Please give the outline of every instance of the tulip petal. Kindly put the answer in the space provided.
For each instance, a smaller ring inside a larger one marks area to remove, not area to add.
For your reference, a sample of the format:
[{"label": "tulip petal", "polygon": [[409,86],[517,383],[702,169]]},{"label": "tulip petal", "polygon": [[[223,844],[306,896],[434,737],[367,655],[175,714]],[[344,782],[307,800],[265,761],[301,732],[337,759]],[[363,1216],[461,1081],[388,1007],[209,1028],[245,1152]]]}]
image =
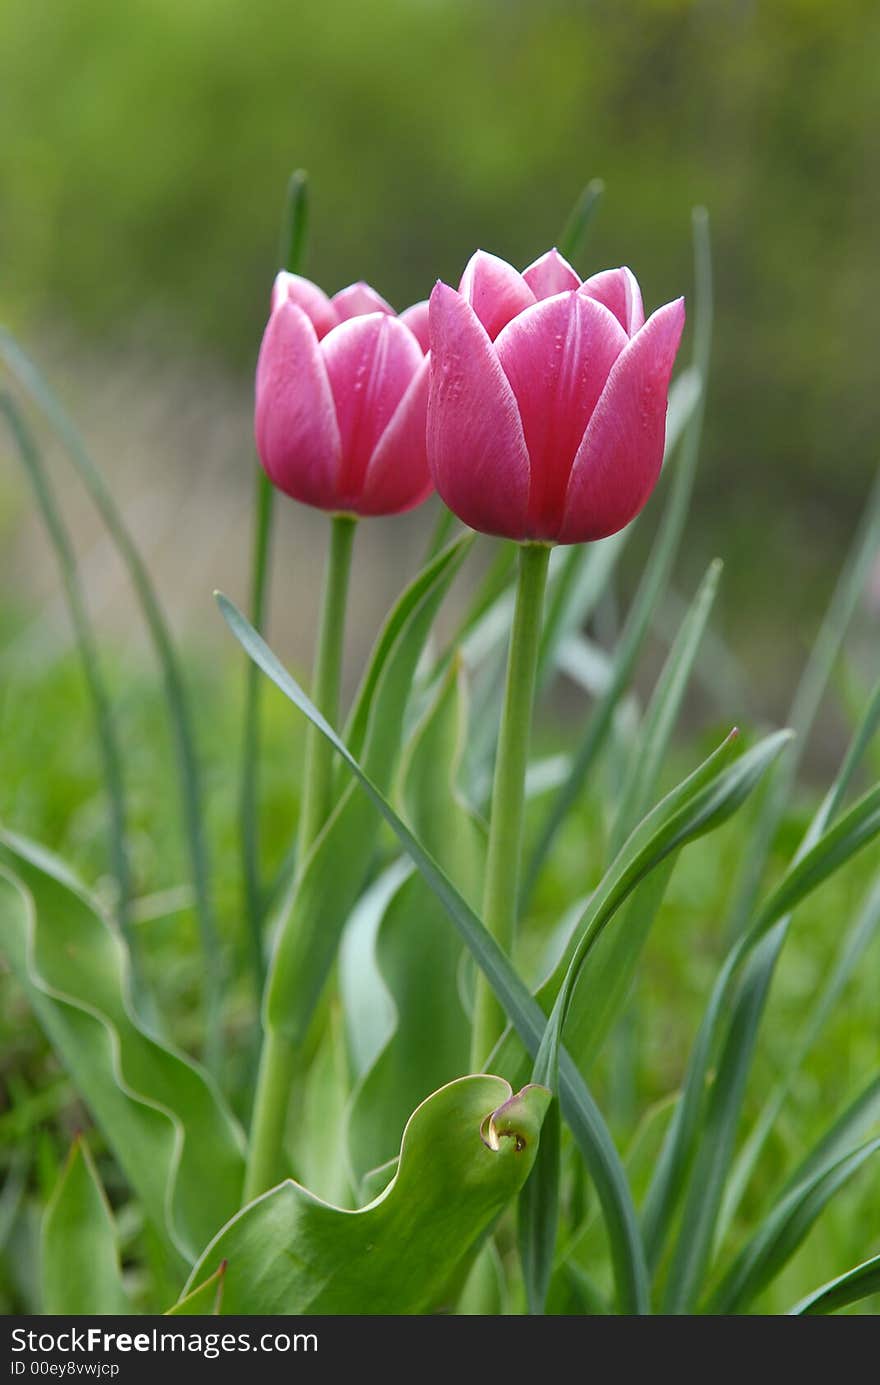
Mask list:
[{"label": "tulip petal", "polygon": [[523,278],[508,262],[479,249],[471,258],[463,273],[458,292],[471,306],[492,340],[513,317],[536,301],[535,295]]},{"label": "tulip petal", "polygon": [[446,504],[465,523],[479,531],[514,538],[526,538],[529,484],[529,459],[514,393],[485,331],[470,304],[450,287],[438,282],[430,298],[431,362],[427,434],[428,458],[435,486]]},{"label": "tulip petal", "polygon": [[627,267],[601,272],[587,279],[582,286],[581,292],[607,306],[614,314],[631,338],[644,325],[645,319],[640,288],[635,277]]},{"label": "tulip petal", "polygon": [[564,521],[558,537],[563,544],[596,540],[617,532],[633,519],[647,501],[659,476],[663,457],[669,382],[685,319],[684,300],[679,299],[657,310],[624,349],[611,371],[574,462],[566,496]]},{"label": "tulip petal", "polygon": [[526,309],[503,330],[495,344],[496,352],[516,398],[530,460],[529,537],[554,539],[561,525],[570,470],[591,416],[614,363],[627,344],[627,336],[612,313],[601,304],[579,294],[565,292]]},{"label": "tulip petal", "polygon": [[276,277],[273,287],[271,303],[273,312],[283,301],[289,301],[303,310],[312,323],[319,340],[341,320],[327,295],[313,282],[301,276],[282,271]]},{"label": "tulip petal", "polygon": [[399,319],[411,330],[425,353],[429,350],[429,319],[428,300],[423,300],[400,312]]},{"label": "tulip petal", "polygon": [[430,361],[424,359],[375,448],[368,467],[359,506],[359,513],[363,515],[400,513],[422,503],[434,490],[428,467],[426,440],[426,419],[428,398]]},{"label": "tulip petal", "polygon": [[258,453],[269,478],[280,489],[301,502],[327,509],[337,508],[336,482],[340,458],[340,439],[332,393],[314,327],[305,312],[287,298],[272,313],[262,341],[256,375],[255,436]]},{"label": "tulip petal", "polygon": [[324,338],[320,346],[332,390],[341,440],[340,493],[352,504],[358,501],[373,452],[424,358],[413,333],[395,317],[380,312],[345,320]]},{"label": "tulip petal", "polygon": [[355,317],[378,312],[395,316],[395,311],[380,294],[365,282],[359,281],[338,291],[330,300],[337,314],[337,321],[342,322]]},{"label": "tulip petal", "polygon": [[554,247],[536,260],[523,272],[522,277],[534,293],[536,299],[541,300],[565,291],[578,289],[581,284],[581,279],[569,263]]}]

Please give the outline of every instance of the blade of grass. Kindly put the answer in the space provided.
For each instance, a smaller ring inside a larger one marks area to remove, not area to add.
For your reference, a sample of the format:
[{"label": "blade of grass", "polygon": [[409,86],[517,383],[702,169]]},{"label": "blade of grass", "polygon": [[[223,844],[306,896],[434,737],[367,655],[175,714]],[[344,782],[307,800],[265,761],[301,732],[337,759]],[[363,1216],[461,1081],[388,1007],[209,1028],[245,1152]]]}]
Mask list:
[{"label": "blade of grass", "polygon": [[635,824],[645,815],[656,788],[665,756],[716,596],[723,565],[717,559],[710,566],[675,638],[647,709],[637,744],[633,750],[628,774],[619,796],[617,816],[611,834],[611,856],[616,855]]},{"label": "blade of grass", "polygon": [[[644,1225],[649,1264],[656,1267],[685,1178],[696,1134],[711,1057],[716,1048],[725,1043],[715,1087],[710,1098],[709,1129],[701,1141],[689,1194],[688,1230],[680,1235],[668,1291],[681,1304],[696,1281],[697,1270],[708,1258],[733,1147],[739,1110],[760,1020],[778,956],[786,938],[791,911],[802,896],[838,867],[830,862],[835,842],[847,842],[848,823],[865,809],[864,799],[834,832],[828,832],[877,727],[879,710],[875,693],[854,734],[836,778],[810,824],[789,871],[752,926],[730,950],[720,972],[691,1057],[681,1101],[663,1147],[645,1204]],[[731,1003],[733,1011],[725,1041],[720,1036],[723,1012]],[[733,997],[742,964],[749,966],[737,998]],[[866,812],[870,825],[870,794]]]},{"label": "blade of grass", "polygon": [[[710,1258],[717,1216],[731,1159],[739,1111],[758,1026],[775,965],[794,907],[880,832],[880,786],[864,797],[833,827],[808,846],[816,832],[811,828],[800,854],[762,908],[752,926],[731,949],[720,972],[694,1048],[682,1099],[660,1158],[646,1205],[645,1230],[650,1262],[655,1265],[695,1148],[684,1211],[666,1289],[664,1311],[674,1313],[689,1312]],[[704,1093],[712,1059],[721,1046],[722,1052],[703,1123]],[[730,1010],[741,968],[750,963],[724,1039],[720,1037],[724,1018]]]},{"label": "blade of grass", "polygon": [[786,1183],[775,1206],[742,1248],[707,1304],[707,1311],[722,1314],[741,1312],[780,1271],[800,1244],[827,1203],[844,1184],[880,1147],[880,1138],[874,1133],[865,1139],[865,1129],[876,1125],[880,1100],[880,1078],[875,1078],[835,1122]]},{"label": "blade of grass", "polygon": [[834,666],[851,620],[861,598],[870,569],[880,545],[880,478],[880,473],[867,500],[857,533],[845,562],[793,701],[787,721],[795,731],[798,738],[794,754],[786,764],[778,767],[766,790],[747,850],[743,856],[744,866],[735,892],[729,925],[729,937],[736,938],[745,927],[756,903],[773,843]]},{"label": "blade of grass", "polygon": [[[537,1055],[546,1023],[546,1018],[513,966],[438,864],[416,839],[364,771],[353,754],[315,708],[301,688],[234,604],[218,593],[218,603],[231,632],[277,687],[329,740],[374,804],[447,912],[533,1057]],[[623,1167],[601,1114],[570,1058],[564,1051],[560,1056],[559,1091],[563,1114],[584,1156],[604,1212],[621,1311],[629,1314],[649,1312],[645,1264],[631,1197]]]},{"label": "blade of grass", "polygon": [[598,212],[605,189],[604,181],[599,178],[592,178],[584,187],[572,209],[559,237],[558,244],[558,251],[573,264],[579,260],[584,251],[592,225]]},{"label": "blade of grass", "polygon": [[[252,661],[247,661],[239,797],[239,813],[245,915],[253,980],[258,1002],[261,998],[266,974],[263,940],[263,922],[266,904],[262,882],[259,838],[260,702],[262,680]],[[255,468],[255,484],[250,589],[250,614],[254,628],[263,631],[267,617],[271,543],[276,492],[258,462]],[[301,272],[305,259],[308,228],[308,183],[305,171],[297,170],[290,177],[285,198],[279,249],[279,264],[293,274]]]},{"label": "blade of grass", "polygon": [[[801,1040],[795,1044],[784,1072],[743,1149],[728,1183],[715,1240],[720,1243],[734,1215],[768,1137],[775,1124],[797,1072],[803,1064],[880,920],[880,886],[879,882],[841,944],[838,959],[818,1000],[811,1009]],[[855,774],[880,726],[880,685],[878,681],[848,748],[840,770],[811,825],[801,853],[813,844],[824,828],[836,816]],[[752,967],[767,971],[768,988],[777,957],[768,954],[761,964],[756,959]],[[785,936],[783,929],[777,946],[781,949]]]},{"label": "blade of grass", "polygon": [[804,1298],[789,1311],[789,1315],[815,1315],[833,1313],[880,1291],[880,1254],[830,1281]]},{"label": "blade of grass", "polygon": [[562,825],[575,802],[612,725],[615,707],[629,682],[655,610],[669,580],[683,534],[695,478],[705,405],[711,340],[712,304],[712,281],[708,218],[704,209],[696,209],[693,219],[696,295],[694,363],[700,378],[700,391],[683,438],[682,449],[658,533],[615,654],[612,681],[604,697],[595,704],[581,742],[573,758],[570,776],[553,800],[525,875],[522,894],[524,904],[530,899],[541,870]]},{"label": "blade of grass", "polygon": [[143,558],[102,475],[87,450],[72,421],[38,369],[7,331],[0,327],[0,356],[17,382],[45,416],[61,442],[96,507],[128,571],[161,666],[166,701],[178,767],[183,820],[192,871],[201,946],[204,958],[205,1062],[215,1072],[219,1066],[223,1045],[222,1022],[223,977],[210,884],[210,871],[205,833],[199,763],[186,685],[170,631]]},{"label": "blade of grass", "polygon": [[109,693],[105,683],[97,644],[79,574],[73,545],[55,498],[47,471],[32,434],[10,398],[0,392],[0,410],[6,418],[56,557],[94,718],[108,804],[110,859],[118,893],[114,913],[131,955],[133,987],[137,996],[141,997],[142,983],[137,944],[131,924],[132,892],[132,875],[126,842],[127,809],[122,756]]}]

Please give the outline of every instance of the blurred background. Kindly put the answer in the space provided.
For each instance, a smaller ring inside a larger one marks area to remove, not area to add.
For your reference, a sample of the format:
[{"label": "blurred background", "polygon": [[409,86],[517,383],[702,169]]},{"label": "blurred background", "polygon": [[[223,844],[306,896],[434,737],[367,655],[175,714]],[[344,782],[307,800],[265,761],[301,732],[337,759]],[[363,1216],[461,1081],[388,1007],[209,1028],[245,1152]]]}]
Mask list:
[{"label": "blurred background", "polygon": [[[524,265],[552,242],[585,181],[600,176],[608,187],[583,271],[626,262],[638,273],[649,308],[691,288],[690,206],[705,203],[713,221],[717,306],[712,384],[700,480],[680,581],[689,591],[711,555],[726,558],[722,628],[748,670],[759,675],[765,711],[780,715],[877,465],[877,234],[880,191],[876,74],[880,67],[880,6],[866,1],[645,0],[624,6],[612,0],[218,0],[5,0],[0,11],[0,315],[48,372],[112,482],[179,618],[208,639],[219,633],[207,598],[218,583],[243,594],[251,475],[251,379],[274,271],[280,206],[289,169],[303,165],[312,173],[313,215],[308,272],[330,291],[363,276],[398,306],[427,295],[436,276],[454,282],[477,244]],[[5,437],[1,443],[3,599],[49,602],[58,583]],[[289,598],[275,635],[298,658],[309,651],[313,602],[303,598],[320,544],[315,524],[285,503],[278,560]],[[364,642],[421,543],[423,516],[363,534],[359,618]],[[91,559],[91,589],[104,620],[126,630],[127,598],[86,504],[71,494],[79,532]]]}]

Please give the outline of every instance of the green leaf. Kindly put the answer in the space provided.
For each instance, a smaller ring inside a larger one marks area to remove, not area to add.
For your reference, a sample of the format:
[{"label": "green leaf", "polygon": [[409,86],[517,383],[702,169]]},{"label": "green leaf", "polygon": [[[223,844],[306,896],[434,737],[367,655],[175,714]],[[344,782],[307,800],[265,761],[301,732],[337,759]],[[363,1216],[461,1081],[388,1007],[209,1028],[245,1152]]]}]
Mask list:
[{"label": "green leaf", "polygon": [[615,856],[637,822],[646,814],[655,795],[663,763],[715,600],[723,565],[717,559],[709,567],[681,626],[658,679],[631,756],[629,771],[619,796],[617,815],[611,835],[611,850]]},{"label": "green leaf", "polygon": [[579,196],[560,234],[558,245],[559,252],[572,263],[576,263],[582,255],[585,247],[590,229],[598,211],[605,188],[604,180],[594,177],[586,185]]},{"label": "green leaf", "polygon": [[123,1285],[113,1217],[97,1172],[84,1141],[80,1137],[75,1142],[43,1217],[41,1251],[43,1312],[49,1315],[113,1315],[130,1313],[131,1309]]},{"label": "green leaf", "polygon": [[309,218],[308,174],[299,168],[291,173],[287,186],[281,222],[279,249],[279,264],[291,273],[301,273],[304,267],[308,240]]},{"label": "green leaf", "polygon": [[536,1073],[555,1066],[554,1051],[561,1039],[583,965],[604,928],[641,879],[689,841],[721,825],[736,811],[790,738],[786,731],[768,737],[719,774],[719,763],[731,738],[687,781],[671,794],[640,824],[595,891],[575,937],[566,968],[541,1045],[542,1053],[536,1062]]},{"label": "green leaf", "polygon": [[[416,1314],[441,1306],[457,1270],[523,1183],[533,1164],[549,1093],[532,1086],[514,1096],[507,1082],[491,1076],[472,1076],[459,1079],[432,1095],[413,1113],[404,1134],[397,1173],[380,1197],[361,1211],[349,1212],[325,1204],[289,1180],[247,1205],[210,1244],[190,1277],[192,1284],[226,1260],[221,1314]],[[191,1309],[178,1304],[178,1312],[203,1311],[199,1302]]]},{"label": "green leaf", "polygon": [[213,1274],[197,1287],[187,1294],[166,1312],[166,1316],[184,1316],[188,1315],[217,1316],[221,1314],[227,1267],[227,1262],[222,1260]]},{"label": "green leaf", "polygon": [[[343,928],[364,882],[378,840],[379,823],[368,801],[355,784],[347,786],[296,877],[291,898],[280,923],[265,997],[265,1024],[295,1045],[304,1040],[335,957]],[[383,793],[388,793],[403,734],[404,717],[418,660],[441,601],[471,545],[466,536],[447,548],[414,582],[390,618],[365,681],[371,692],[359,701],[354,720],[355,738],[364,706],[363,756],[366,772],[374,778]],[[388,628],[394,628],[394,639],[388,639]]]},{"label": "green leaf", "polygon": [[129,999],[128,959],[124,947],[95,904],[62,864],[41,848],[4,832],[0,838],[0,945],[37,1018],[107,1140],[149,1218],[185,1260],[192,1261],[212,1234],[239,1207],[244,1168],[242,1135],[209,1077],[196,1064],[149,1036],[132,1012]]},{"label": "green leaf", "polygon": [[[468,1023],[459,994],[458,977],[462,942],[448,925],[443,908],[417,872],[400,885],[371,934],[373,956],[357,977],[349,973],[347,991],[375,989],[375,974],[394,1011],[382,1047],[362,1076],[349,1109],[347,1139],[350,1164],[356,1180],[395,1156],[408,1114],[429,1094],[467,1069],[469,1053]],[[467,731],[461,670],[453,664],[410,743],[402,773],[402,792],[413,828],[471,902],[480,895],[485,836],[457,791],[457,779]]]},{"label": "green leaf", "polygon": [[328,1009],[321,1042],[304,1079],[301,1119],[297,1121],[295,1141],[295,1165],[301,1181],[316,1195],[330,1202],[343,1201],[350,1196],[350,1181],[345,1149],[345,1134],[351,1083],[341,1008],[335,999]]},{"label": "green leaf", "polygon": [[558,1101],[553,1100],[545,1118],[540,1146],[535,1164],[519,1198],[518,1207],[518,1241],[529,1313],[537,1316],[544,1313],[553,1270],[558,1227],[561,1142],[561,1132]]},{"label": "green leaf", "polygon": [[[499,946],[431,855],[422,847],[343,742],[235,605],[220,594],[217,601],[230,629],[250,655],[292,703],[318,728],[336,749],[442,904],[483,972],[532,1056],[536,1056],[546,1024],[545,1016]],[[563,1113],[585,1158],[605,1216],[621,1311],[642,1313],[649,1309],[647,1278],[632,1200],[620,1160],[603,1119],[573,1063],[565,1052],[560,1057],[560,1095]]]},{"label": "green leaf", "polygon": [[88,452],[76,428],[34,363],[28,358],[9,333],[0,326],[0,357],[26,394],[35,401],[57,435],[98,510],[112,542],[128,572],[162,670],[166,703],[178,766],[184,828],[189,852],[204,961],[206,1029],[206,1061],[215,1070],[219,1062],[222,1034],[222,976],[210,884],[209,858],[205,836],[200,771],[191,711],[184,677],[168,624],[145,563],[104,478]]},{"label": "green leaf", "polygon": [[741,1312],[773,1280],[798,1248],[829,1201],[880,1147],[880,1137],[874,1137],[832,1161],[824,1162],[799,1181],[762,1222],[760,1228],[739,1254],[709,1304],[708,1311],[718,1315]]},{"label": "green leaf", "polygon": [[401,634],[437,581],[443,577],[451,563],[456,572],[472,547],[476,536],[472,534],[460,537],[432,558],[404,591],[388,615],[376,641],[356,695],[342,736],[354,756],[362,758],[376,692],[393,651],[399,646]]},{"label": "green leaf", "polygon": [[[735,730],[703,764],[664,798],[636,828],[595,889],[562,959],[537,994],[543,1009],[553,1011],[543,1042],[551,1052],[565,1025],[566,1045],[577,1063],[582,1066],[584,1052],[595,1051],[592,1011],[580,998],[579,983],[592,952],[608,923],[639,884],[690,841],[722,824],[736,811],[789,740],[790,732],[775,732],[729,765],[739,735]],[[493,1054],[492,1061],[507,1073],[513,1058],[502,1039],[502,1049]]]},{"label": "green leaf", "polygon": [[789,1315],[815,1315],[832,1313],[872,1295],[880,1291],[880,1254],[830,1281],[804,1298],[789,1311]]},{"label": "green leaf", "polygon": [[[570,1018],[566,1044],[583,1070],[588,1071],[627,997],[643,949],[662,902],[674,865],[674,858],[661,866],[637,888],[614,927],[601,934],[585,963],[577,985],[577,1015]],[[635,823],[645,814],[656,790],[664,757],[715,598],[722,565],[712,563],[673,644],[648,707],[639,737],[632,751],[630,772],[622,791],[611,843],[616,855]]]},{"label": "green leaf", "polygon": [[726,1186],[716,1234],[716,1243],[721,1244],[732,1222],[767,1141],[782,1111],[797,1074],[817,1041],[830,1015],[880,926],[880,878],[879,876],[842,941],[837,957],[817,998],[812,1004],[803,1029],[787,1055],[783,1073],[765,1104],[734,1165]]},{"label": "green leaf", "polygon": [[[723,1187],[732,1158],[736,1129],[757,1035],[776,965],[787,936],[790,919],[789,911],[758,946],[748,961],[720,1056],[718,1077],[710,1099],[711,1138],[702,1138],[691,1199],[701,1226],[710,1227],[713,1214],[719,1210],[713,1238],[719,1244],[732,1209]],[[844,800],[849,787],[880,722],[880,688],[878,684],[855,731],[838,774],[812,820],[785,881],[796,904],[801,890],[810,891],[837,867],[829,842],[820,857],[814,851]],[[678,1253],[679,1260],[689,1259],[701,1241],[693,1236],[693,1228]],[[774,894],[765,907],[773,919],[780,911],[780,899]],[[858,840],[848,837],[839,865],[847,861],[849,849],[858,850]],[[761,1146],[752,1144],[749,1157],[756,1160]],[[728,1186],[727,1195],[736,1196],[737,1188]],[[862,830],[870,831],[870,815]],[[847,834],[843,822],[839,831]]]},{"label": "green leaf", "polygon": [[111,861],[118,891],[116,915],[130,951],[136,986],[138,978],[137,955],[134,949],[134,932],[130,926],[132,882],[126,840],[127,808],[122,755],[109,693],[105,682],[96,639],[79,575],[74,547],[56,500],[48,473],[34,439],[19,412],[5,394],[0,394],[0,411],[6,416],[58,562],[67,605],[88,693],[92,706],[107,795]]},{"label": "green leaf", "polygon": [[840,575],[806,667],[798,685],[787,720],[797,734],[797,743],[788,763],[779,767],[763,800],[743,862],[729,925],[730,936],[736,938],[747,926],[756,904],[773,843],[795,780],[796,775],[851,620],[859,605],[880,544],[880,479],[878,475],[865,505],[859,527]]}]

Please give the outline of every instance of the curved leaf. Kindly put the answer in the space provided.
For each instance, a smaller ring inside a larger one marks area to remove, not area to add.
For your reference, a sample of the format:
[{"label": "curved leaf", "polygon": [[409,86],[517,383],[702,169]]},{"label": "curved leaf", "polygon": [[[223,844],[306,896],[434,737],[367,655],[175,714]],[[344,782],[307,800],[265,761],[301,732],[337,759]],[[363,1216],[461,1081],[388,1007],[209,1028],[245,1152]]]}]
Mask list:
[{"label": "curved leaf", "polygon": [[151,1037],[132,1014],[128,992],[128,958],[121,941],[83,889],[49,852],[4,832],[0,838],[0,943],[31,1007],[96,1120],[148,1216],[185,1259],[192,1261],[213,1232],[239,1207],[244,1172],[242,1135],[210,1078],[197,1065]]},{"label": "curved leaf", "polygon": [[[508,1083],[497,1077],[473,1076],[459,1079],[432,1095],[412,1114],[403,1137],[398,1168],[393,1180],[375,1201],[359,1211],[345,1211],[326,1204],[288,1180],[245,1207],[209,1245],[192,1274],[190,1285],[226,1261],[220,1314],[415,1314],[441,1305],[456,1272],[522,1184],[532,1166],[550,1093],[532,1086],[514,1096]],[[191,1309],[181,1302],[177,1312],[202,1312],[200,1298]]]},{"label": "curved leaf", "polygon": [[861,1264],[817,1289],[789,1311],[789,1315],[815,1315],[831,1313],[874,1294],[880,1292],[880,1254]]}]

